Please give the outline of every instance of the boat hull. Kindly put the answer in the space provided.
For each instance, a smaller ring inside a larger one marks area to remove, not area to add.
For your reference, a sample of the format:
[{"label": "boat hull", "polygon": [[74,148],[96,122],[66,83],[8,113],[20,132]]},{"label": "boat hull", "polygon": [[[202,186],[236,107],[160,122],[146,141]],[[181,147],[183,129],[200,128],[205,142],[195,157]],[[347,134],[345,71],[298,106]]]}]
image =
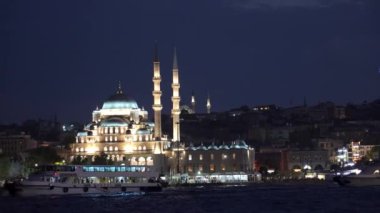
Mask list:
[{"label": "boat hull", "polygon": [[161,185],[156,183],[143,183],[141,184],[136,184],[114,185],[79,185],[29,185],[21,184],[15,187],[15,191],[9,193],[11,194],[21,196],[51,195],[74,195],[97,194],[108,194],[127,193],[150,192],[162,191]]},{"label": "boat hull", "polygon": [[380,176],[376,175],[377,176],[367,175],[369,176],[359,175],[354,175],[350,176],[338,176],[334,178],[334,181],[343,186],[380,186]]}]

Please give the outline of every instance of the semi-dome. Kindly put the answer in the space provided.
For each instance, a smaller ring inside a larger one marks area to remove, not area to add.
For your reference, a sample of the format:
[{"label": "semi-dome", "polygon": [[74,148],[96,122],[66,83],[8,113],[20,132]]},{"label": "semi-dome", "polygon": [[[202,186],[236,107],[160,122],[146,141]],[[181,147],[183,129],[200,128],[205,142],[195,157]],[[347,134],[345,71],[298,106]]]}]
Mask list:
[{"label": "semi-dome", "polygon": [[127,126],[129,124],[128,121],[125,120],[119,117],[111,117],[109,118],[108,118],[102,121],[100,125],[103,127],[110,126]]},{"label": "semi-dome", "polygon": [[208,145],[208,149],[220,150],[218,149],[220,148],[213,143],[209,146]]},{"label": "semi-dome", "polygon": [[218,148],[221,149],[229,149],[229,146],[224,144],[224,143]]},{"label": "semi-dome", "polygon": [[140,128],[142,129],[138,129],[136,132],[136,134],[143,135],[147,134],[151,134],[150,130],[149,130],[145,128]]},{"label": "semi-dome", "polygon": [[102,109],[134,109],[138,108],[137,102],[133,99],[125,95],[122,90],[120,84],[119,87],[116,93],[108,98],[103,104]]},{"label": "semi-dome", "polygon": [[203,143],[201,143],[201,145],[196,148],[199,150],[207,150],[207,147],[203,145]]}]

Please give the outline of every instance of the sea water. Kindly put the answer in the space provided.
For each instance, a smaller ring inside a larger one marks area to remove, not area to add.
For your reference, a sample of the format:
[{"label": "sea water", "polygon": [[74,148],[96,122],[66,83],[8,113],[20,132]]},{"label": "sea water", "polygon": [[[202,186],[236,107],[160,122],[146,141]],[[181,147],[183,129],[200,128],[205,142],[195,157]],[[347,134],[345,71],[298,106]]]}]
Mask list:
[{"label": "sea water", "polygon": [[117,194],[111,195],[43,196],[29,197],[0,197],[0,213],[33,212],[66,213],[71,212],[91,213],[98,212],[380,212],[380,187],[341,187],[337,185],[325,184],[258,184],[246,186],[242,185],[168,188],[162,192],[152,193]]}]

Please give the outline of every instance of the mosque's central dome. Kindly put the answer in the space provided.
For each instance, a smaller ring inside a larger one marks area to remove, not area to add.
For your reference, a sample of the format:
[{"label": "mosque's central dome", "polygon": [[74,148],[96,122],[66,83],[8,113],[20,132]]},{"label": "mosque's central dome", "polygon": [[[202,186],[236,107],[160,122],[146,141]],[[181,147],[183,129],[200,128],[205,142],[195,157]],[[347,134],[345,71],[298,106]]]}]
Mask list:
[{"label": "mosque's central dome", "polygon": [[131,98],[125,95],[121,89],[120,85],[116,93],[108,98],[103,104],[102,109],[137,109],[138,107],[137,102]]}]

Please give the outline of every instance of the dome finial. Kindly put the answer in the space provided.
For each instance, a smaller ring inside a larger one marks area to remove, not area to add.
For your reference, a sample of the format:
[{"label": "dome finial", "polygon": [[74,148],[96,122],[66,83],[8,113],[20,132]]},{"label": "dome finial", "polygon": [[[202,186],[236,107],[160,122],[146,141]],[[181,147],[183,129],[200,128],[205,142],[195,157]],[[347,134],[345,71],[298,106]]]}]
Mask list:
[{"label": "dome finial", "polygon": [[118,84],[118,89],[116,93],[118,94],[122,94],[123,93],[121,83],[121,81],[119,81]]}]

